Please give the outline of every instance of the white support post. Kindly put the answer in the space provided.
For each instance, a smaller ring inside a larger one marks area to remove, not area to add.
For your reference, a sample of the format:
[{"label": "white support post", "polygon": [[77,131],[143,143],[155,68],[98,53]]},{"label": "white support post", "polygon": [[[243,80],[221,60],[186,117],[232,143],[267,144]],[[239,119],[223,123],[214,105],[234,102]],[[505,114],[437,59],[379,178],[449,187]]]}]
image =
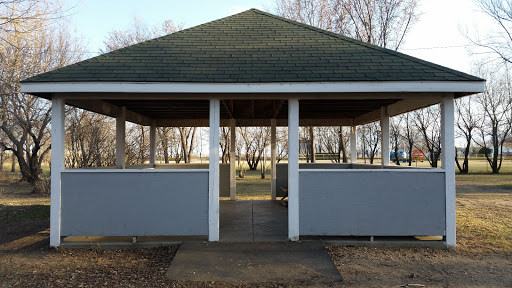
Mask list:
[{"label": "white support post", "polygon": [[271,119],[271,198],[272,200],[276,200],[277,187],[276,174],[276,162],[277,164],[276,157],[276,119]]},{"label": "white support post", "polygon": [[121,107],[121,110],[119,114],[116,118],[116,166],[121,166],[122,169],[125,169],[125,134],[126,112],[126,107]]},{"label": "white support post", "polygon": [[230,119],[230,163],[229,161],[230,167],[230,200],[236,200],[236,119]]},{"label": "white support post", "polygon": [[56,98],[52,98],[51,143],[51,201],[50,224],[50,247],[57,247],[60,245],[61,233],[61,173],[64,168],[64,163],[65,155],[64,151],[65,133],[65,128],[64,124],[65,116],[65,103],[64,99]]},{"label": "white support post", "polygon": [[289,99],[288,102],[288,176],[288,230],[289,240],[294,241],[299,241],[299,99]]},{"label": "white support post", "polygon": [[220,99],[210,99],[209,120],[209,241],[219,241],[219,150],[220,104]]},{"label": "white support post", "polygon": [[387,106],[383,106],[385,107],[381,107],[381,165],[382,167],[386,166],[390,164],[390,123],[390,119],[387,110]]},{"label": "white support post", "polygon": [[156,145],[157,147],[156,140],[156,122],[153,120],[150,126],[150,150],[149,163],[151,164],[155,164],[156,162]]},{"label": "white support post", "polygon": [[350,157],[351,163],[357,163],[357,141],[356,126],[354,125],[353,124],[350,128]]},{"label": "white support post", "polygon": [[442,139],[441,148],[441,155],[442,167],[445,171],[445,183],[446,223],[445,241],[447,246],[454,249],[456,246],[456,204],[455,181],[455,166],[454,162],[455,156],[455,148],[454,139],[455,135],[454,130],[454,100],[453,96],[443,97],[441,104],[441,135]]}]

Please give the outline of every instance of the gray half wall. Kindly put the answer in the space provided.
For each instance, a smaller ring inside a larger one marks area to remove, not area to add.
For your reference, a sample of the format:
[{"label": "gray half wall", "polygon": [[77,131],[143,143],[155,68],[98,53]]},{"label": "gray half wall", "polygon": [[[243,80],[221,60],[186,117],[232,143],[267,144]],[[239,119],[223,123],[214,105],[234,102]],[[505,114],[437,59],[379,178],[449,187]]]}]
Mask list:
[{"label": "gray half wall", "polygon": [[[276,166],[276,188],[277,186],[276,195],[278,198],[284,196],[280,188],[281,187],[288,187],[288,163],[277,163]],[[349,169],[352,164],[346,163],[299,163],[299,169]]]},{"label": "gray half wall", "polygon": [[106,172],[102,171],[82,172],[62,172],[62,181],[61,236],[169,236],[208,235],[208,171],[175,172],[171,171],[167,172]]},{"label": "gray half wall", "polygon": [[347,170],[340,172],[314,172],[300,171],[299,209],[300,235],[362,236],[398,236],[445,235],[445,177],[443,171],[426,173],[395,170],[391,171],[354,171]]}]

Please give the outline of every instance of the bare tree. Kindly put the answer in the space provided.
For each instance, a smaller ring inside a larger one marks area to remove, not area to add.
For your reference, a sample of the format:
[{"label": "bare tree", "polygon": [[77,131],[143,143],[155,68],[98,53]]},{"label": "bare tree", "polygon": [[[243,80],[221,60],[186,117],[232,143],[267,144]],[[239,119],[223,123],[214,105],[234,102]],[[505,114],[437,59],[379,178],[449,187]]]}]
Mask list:
[{"label": "bare tree", "polygon": [[115,122],[109,117],[76,108],[71,108],[67,114],[66,121],[66,133],[65,142],[66,150],[65,165],[69,168],[78,168],[98,166],[110,166],[115,165],[115,137],[112,132],[115,128]]},{"label": "bare tree", "polygon": [[149,128],[138,124],[129,123],[127,126],[125,145],[125,163],[128,165],[132,165],[143,164],[149,160],[149,149],[150,145],[149,136]]},{"label": "bare tree", "polygon": [[463,33],[466,38],[479,47],[483,48],[507,62],[512,63],[512,0],[474,0],[474,1],[480,9],[480,11],[487,15],[492,21],[493,25],[489,30],[482,33],[476,31],[472,36],[467,33]]},{"label": "bare tree", "polygon": [[412,119],[412,113],[411,112],[407,113],[406,113],[399,116],[398,117],[402,118],[403,128],[404,131],[402,135],[404,143],[405,144],[407,148],[408,166],[412,166],[413,156],[414,158],[413,151],[415,146],[418,140],[418,134]]},{"label": "bare tree", "polygon": [[240,127],[239,132],[240,137],[238,138],[242,140],[242,148],[240,152],[245,152],[245,158],[250,170],[256,170],[262,157],[264,152],[264,148],[270,144],[270,129],[267,129],[267,127]]},{"label": "bare tree", "polygon": [[346,147],[347,139],[349,136],[344,130],[342,126],[334,126],[330,127],[322,127],[318,129],[318,138],[321,146],[327,154],[332,163],[337,163],[347,163]]},{"label": "bare tree", "polygon": [[[4,0],[0,2],[0,39],[8,43],[12,44],[5,36],[15,31],[18,33],[31,33],[41,28],[41,25],[26,25],[20,26],[16,24],[22,23],[35,22],[33,21],[43,20],[43,22],[60,19],[65,17],[62,4],[57,1],[31,0]],[[15,29],[14,26],[18,26]]]},{"label": "bare tree", "polygon": [[222,153],[221,158],[222,163],[228,163],[229,157],[229,147],[230,141],[229,143],[230,137],[230,129],[226,127],[221,127],[220,132],[220,148]]},{"label": "bare tree", "polygon": [[415,119],[415,125],[417,130],[421,136],[422,146],[427,148],[428,153],[425,155],[428,160],[431,167],[438,167],[438,162],[440,157],[441,151],[440,119],[440,109],[439,105],[434,105],[413,112]]},{"label": "bare tree", "polygon": [[275,0],[275,11],[278,15],[350,37],[372,44],[391,49],[398,50],[403,43],[406,36],[413,24],[418,21],[419,17],[417,0]]},{"label": "bare tree", "polygon": [[310,132],[311,132],[308,127],[300,127],[299,132],[299,152],[300,154],[305,156],[307,163],[310,163],[311,159],[311,139]]},{"label": "bare tree", "polygon": [[159,147],[163,154],[164,163],[168,164],[171,157],[176,163],[180,163],[182,159],[182,155],[181,142],[177,133],[177,129],[172,127],[157,127],[157,132]]},{"label": "bare tree", "polygon": [[276,162],[279,163],[288,153],[288,131],[289,130],[278,127],[276,129]]},{"label": "bare tree", "polygon": [[390,140],[391,148],[394,153],[394,157],[396,165],[400,165],[399,150],[401,145],[403,141],[402,132],[401,133],[402,127],[402,118],[400,117],[394,117],[390,119]]},{"label": "bare tree", "polygon": [[165,20],[160,26],[156,26],[151,28],[146,25],[141,19],[134,17],[130,28],[126,30],[114,30],[109,32],[105,41],[104,40],[105,49],[100,51],[103,53],[108,52],[139,43],[155,38],[179,31],[183,29],[183,24],[175,25],[172,20]]},{"label": "bare tree", "polygon": [[369,158],[370,164],[373,164],[375,156],[379,150],[380,138],[381,131],[378,122],[375,122],[359,126],[357,127],[358,131],[359,142],[361,143],[362,148],[361,150],[363,154],[363,158],[366,164],[366,156]]},{"label": "bare tree", "polygon": [[[19,82],[23,79],[73,63],[81,59],[82,49],[76,40],[71,37],[69,32],[61,27],[48,15],[41,13],[40,17],[30,18],[20,17],[15,21],[3,21],[0,37],[4,40],[0,47],[0,96],[1,130],[9,140],[1,143],[3,150],[12,151],[18,162],[23,180],[33,183],[37,181],[41,172],[41,163],[50,149],[49,128],[51,117],[49,102],[20,92]],[[8,9],[16,9],[14,4],[0,7],[8,11],[2,11],[4,17],[18,13]],[[30,9],[43,9],[54,2],[39,1]]]},{"label": "bare tree", "polygon": [[485,155],[493,173],[499,173],[503,158],[502,152],[503,144],[511,133],[512,125],[512,108],[511,83],[508,75],[508,71],[503,72],[500,71],[487,74],[485,90],[477,100],[483,111],[483,122],[479,130],[479,138],[476,143],[487,151],[491,148],[493,153],[492,158],[487,152]]},{"label": "bare tree", "polygon": [[197,128],[198,127],[179,127],[178,129],[179,131],[181,142],[182,153],[183,159],[185,163],[191,163],[192,149],[193,151],[194,145],[195,136]]},{"label": "bare tree", "polygon": [[456,154],[455,158],[456,164],[461,174],[468,174],[469,170],[469,159],[470,149],[473,142],[474,133],[477,128],[481,126],[481,118],[477,116],[477,110],[474,106],[475,96],[470,96],[457,99],[455,103],[456,111],[457,118],[455,123],[456,131],[456,137],[464,139],[465,143],[465,147],[463,149],[464,159],[461,167],[459,160]]},{"label": "bare tree", "polygon": [[337,17],[335,6],[336,1],[330,0],[275,0],[275,13],[283,17],[320,28],[326,30],[335,31],[335,24]]}]

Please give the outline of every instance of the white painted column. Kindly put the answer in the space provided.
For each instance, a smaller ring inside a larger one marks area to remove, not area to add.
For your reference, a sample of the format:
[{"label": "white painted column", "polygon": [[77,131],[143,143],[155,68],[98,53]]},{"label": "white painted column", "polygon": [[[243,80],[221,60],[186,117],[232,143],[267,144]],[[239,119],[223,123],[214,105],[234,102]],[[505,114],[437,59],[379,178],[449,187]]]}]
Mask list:
[{"label": "white painted column", "polygon": [[209,113],[210,111],[209,126],[209,241],[219,241],[219,150],[220,104],[220,99],[211,99]]},{"label": "white painted column", "polygon": [[51,143],[51,195],[50,228],[50,247],[57,247],[60,245],[61,231],[61,173],[64,169],[65,153],[64,149],[65,137],[65,127],[64,123],[65,119],[65,103],[64,99],[58,98],[52,98]]},{"label": "white painted column", "polygon": [[441,148],[441,155],[442,167],[445,171],[445,197],[446,209],[445,207],[446,215],[446,243],[449,248],[456,248],[456,204],[455,181],[455,168],[454,164],[455,154],[455,148],[454,139],[455,135],[454,128],[454,100],[453,96],[443,97],[441,104],[441,135],[442,139]]},{"label": "white painted column", "polygon": [[289,198],[288,207],[288,234],[291,241],[299,241],[299,99],[289,99],[288,102],[288,200]]},{"label": "white painted column", "polygon": [[230,163],[229,161],[230,167],[230,199],[232,200],[236,200],[236,119],[230,119]]},{"label": "white painted column", "polygon": [[116,118],[116,166],[121,166],[122,169],[126,168],[125,167],[125,134],[126,112],[126,107],[121,107],[120,113],[119,114]]},{"label": "white painted column", "polygon": [[276,166],[277,162],[276,155],[276,119],[271,119],[271,198],[272,200],[276,200],[277,187],[276,174]]},{"label": "white painted column", "polygon": [[350,128],[350,159],[351,163],[357,163],[357,134],[356,130],[357,126],[353,125]]},{"label": "white painted column", "polygon": [[383,106],[385,107],[381,107],[381,166],[386,166],[390,164],[390,126],[389,122],[390,122],[389,116],[387,110],[387,106]]},{"label": "white painted column", "polygon": [[149,163],[151,164],[155,164],[156,162],[156,138],[156,122],[154,121],[153,120],[150,126],[150,148]]}]

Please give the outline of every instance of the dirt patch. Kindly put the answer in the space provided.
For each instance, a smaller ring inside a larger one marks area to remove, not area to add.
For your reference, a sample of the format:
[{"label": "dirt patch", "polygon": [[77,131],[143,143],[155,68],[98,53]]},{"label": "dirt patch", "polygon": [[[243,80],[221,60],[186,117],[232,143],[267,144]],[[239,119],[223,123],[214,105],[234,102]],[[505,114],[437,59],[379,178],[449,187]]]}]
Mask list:
[{"label": "dirt patch", "polygon": [[508,255],[491,254],[479,255],[442,250],[420,249],[402,249],[396,250],[368,248],[353,248],[339,247],[327,245],[328,250],[335,264],[344,278],[344,287],[408,287],[405,285],[417,284],[429,287],[512,287],[512,257]]},{"label": "dirt patch", "polygon": [[157,248],[117,251],[96,249],[82,250],[68,250],[64,249],[52,250],[46,248],[39,250],[33,250],[29,253],[19,252],[1,254],[0,267],[0,283],[7,287],[11,286],[22,287],[168,287],[168,283],[164,281],[164,274],[176,252],[178,246],[165,246]]}]

